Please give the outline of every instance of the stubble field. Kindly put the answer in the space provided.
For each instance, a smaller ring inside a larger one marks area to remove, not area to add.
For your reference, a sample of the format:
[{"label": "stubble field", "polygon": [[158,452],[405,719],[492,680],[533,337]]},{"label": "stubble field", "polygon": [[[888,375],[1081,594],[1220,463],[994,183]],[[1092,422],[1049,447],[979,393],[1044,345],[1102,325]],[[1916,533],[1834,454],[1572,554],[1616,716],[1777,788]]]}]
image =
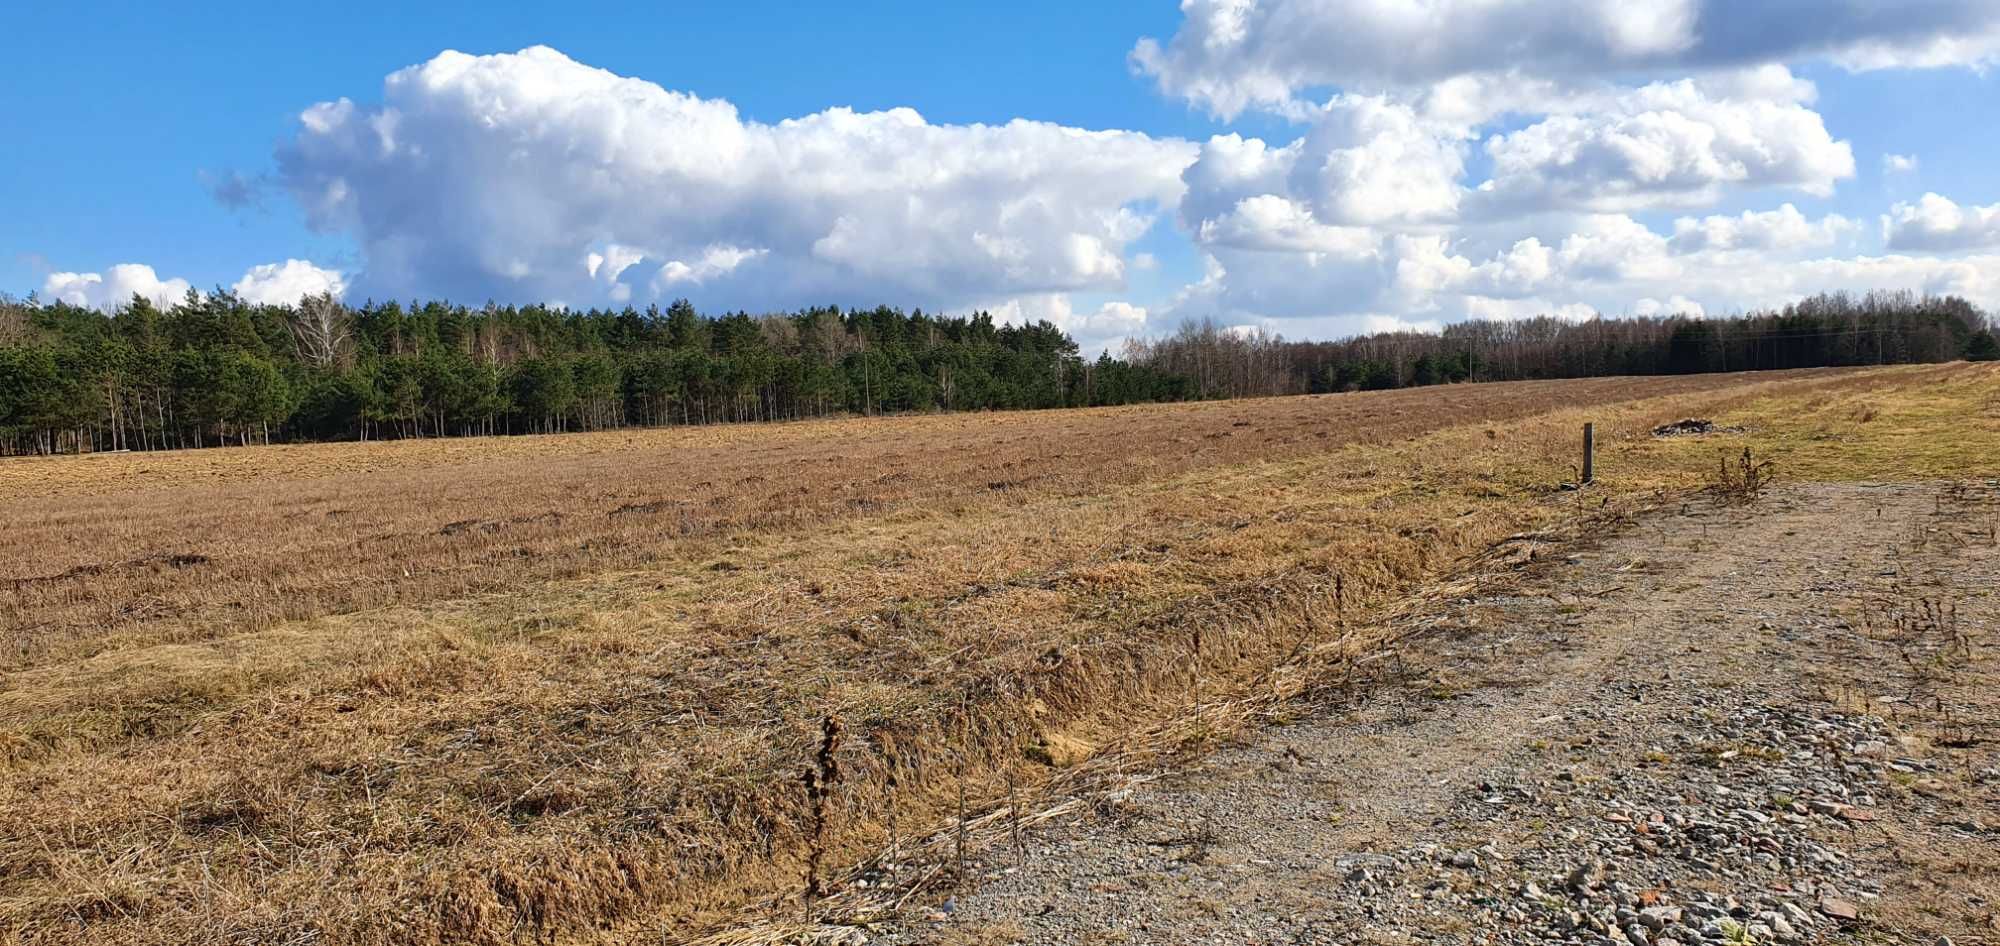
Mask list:
[{"label": "stubble field", "polygon": [[[1390,633],[1378,618],[1513,535],[1569,528],[1702,487],[1722,457],[1750,447],[1789,477],[1823,480],[1991,475],[2000,450],[2000,370],[1952,366],[1457,386],[1397,392],[1062,412],[903,418],[534,438],[301,446],[0,462],[0,941],[93,943],[653,941],[696,935],[751,912],[799,914],[809,875],[837,877],[844,866],[997,798],[1028,792],[1206,700],[1225,702],[1307,652],[1323,670],[1367,655]],[[1724,440],[1653,440],[1651,426],[1693,415],[1749,428]],[[1599,428],[1601,484],[1567,493],[1582,420]],[[818,758],[830,718],[841,734],[831,758]],[[810,768],[826,788],[822,805],[800,778]]]}]

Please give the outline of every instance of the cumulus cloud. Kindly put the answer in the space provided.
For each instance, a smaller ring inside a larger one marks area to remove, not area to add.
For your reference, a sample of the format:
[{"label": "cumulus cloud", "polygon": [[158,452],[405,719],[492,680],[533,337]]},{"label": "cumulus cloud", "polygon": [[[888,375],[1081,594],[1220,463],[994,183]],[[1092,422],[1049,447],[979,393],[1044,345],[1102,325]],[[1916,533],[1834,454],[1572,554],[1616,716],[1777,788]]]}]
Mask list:
[{"label": "cumulus cloud", "polygon": [[[1629,215],[1642,210],[1702,208],[1741,194],[1777,190],[1825,197],[1856,172],[1852,147],[1832,136],[1813,106],[1818,90],[1782,64],[1712,70],[1692,78],[1627,86],[1604,80],[1455,78],[1414,94],[1335,94],[1326,104],[1290,112],[1310,127],[1286,145],[1228,133],[1207,140],[1186,172],[1178,220],[1206,254],[1206,275],[1154,314],[1157,319],[1190,315],[1303,326],[1306,333],[1351,331],[1384,314],[1409,321],[1635,311],[1704,311],[1697,298],[1740,304],[1789,301],[1762,271],[1833,247],[1861,229],[1838,213],[1810,219],[1793,203],[1731,214],[1683,215],[1661,233]],[[1484,150],[1484,163],[1466,160],[1473,148]]]},{"label": "cumulus cloud", "polygon": [[1290,336],[1323,337],[1367,331],[1387,317],[1398,323],[1444,323],[1469,318],[1512,319],[1536,314],[1585,319],[1595,312],[1703,315],[1719,304],[1734,308],[1779,307],[1816,292],[1884,289],[1961,295],[1986,308],[2000,306],[2000,254],[1945,258],[1907,254],[1843,257],[1819,255],[1859,229],[1857,223],[1835,215],[1812,219],[1787,204],[1774,210],[1676,220],[1671,233],[1658,232],[1626,214],[1593,214],[1544,220],[1536,229],[1560,223],[1559,232],[1508,238],[1512,223],[1444,232],[1388,235],[1364,256],[1343,256],[1268,243],[1259,248],[1217,243],[1207,246],[1207,274],[1154,314],[1157,327],[1169,327],[1183,317],[1210,317],[1229,322],[1255,322]]},{"label": "cumulus cloud", "polygon": [[1680,295],[1674,295],[1664,300],[1655,299],[1650,297],[1638,299],[1631,308],[1634,315],[1643,316],[1660,316],[1683,315],[1699,318],[1706,315],[1704,307],[1699,303]]},{"label": "cumulus cloud", "polygon": [[1828,215],[1816,222],[1810,220],[1792,204],[1787,203],[1772,211],[1746,211],[1737,216],[1713,215],[1702,218],[1684,217],[1676,219],[1670,245],[1676,252],[1789,250],[1830,245],[1858,227],[1855,223],[1839,215]]},{"label": "cumulus cloud", "polygon": [[1587,110],[1554,115],[1520,130],[1490,138],[1484,145],[1493,162],[1492,177],[1478,188],[1483,201],[1506,207],[1590,209],[1600,211],[1707,204],[1716,200],[1726,188],[1785,188],[1820,196],[1831,195],[1837,182],[1856,173],[1850,144],[1832,139],[1820,115],[1807,106],[1814,91],[1780,66],[1710,81],[1693,79],[1655,83],[1595,103]]},{"label": "cumulus cloud", "polygon": [[1296,159],[1290,171],[1290,189],[1310,202],[1320,220],[1337,225],[1422,222],[1449,219],[1457,214],[1464,163],[1460,147],[1446,132],[1423,121],[1412,107],[1377,97],[1339,96],[1322,109],[1310,132],[1297,143]]},{"label": "cumulus cloud", "polygon": [[[1167,43],[1141,42],[1132,61],[1166,90],[1225,116],[1264,107],[1295,123],[1272,142],[1228,132],[1199,143],[1019,120],[1000,125],[936,125],[908,108],[868,113],[836,108],[773,123],[744,119],[733,106],[588,66],[544,47],[485,57],[448,52],[388,76],[375,101],[333,100],[304,110],[271,175],[211,182],[225,198],[260,180],[293,196],[314,228],[351,238],[364,260],[358,273],[324,272],[298,260],[253,270],[236,289],[290,295],[312,284],[356,294],[640,305],[682,295],[733,309],[883,301],[1057,323],[1091,351],[1195,316],[1307,336],[1530,314],[1663,313],[1778,304],[1820,289],[1902,288],[1963,293],[1991,304],[1995,278],[1971,256],[1948,261],[1900,252],[1965,252],[2000,244],[1991,208],[1962,208],[1934,194],[1883,217],[1884,256],[1832,257],[1861,227],[1842,215],[1809,216],[1781,198],[1826,197],[1855,175],[1855,156],[1816,110],[1817,89],[1788,64],[1828,61],[1851,69],[1986,63],[2000,47],[2000,13],[1989,0],[1724,3],[1720,0],[1422,0],[1184,0],[1185,24]],[[1112,301],[1130,273],[1161,264],[1133,247],[1166,215],[1196,247],[1204,273],[1170,300]],[[1888,155],[1887,172],[1914,171],[1916,158]]]},{"label": "cumulus cloud", "polygon": [[44,299],[109,311],[131,304],[135,296],[144,298],[157,306],[165,307],[181,300],[192,287],[187,280],[175,278],[161,280],[152,266],[136,263],[120,263],[110,267],[102,274],[94,272],[51,272],[46,277],[39,293]]},{"label": "cumulus cloud", "polygon": [[239,297],[252,305],[294,305],[303,297],[329,293],[337,297],[344,293],[346,285],[341,271],[321,268],[305,260],[289,259],[283,262],[258,265],[251,268],[230,288]]},{"label": "cumulus cloud", "polygon": [[474,56],[449,51],[387,77],[379,105],[339,99],[306,109],[294,137],[279,149],[277,176],[319,229],[352,236],[366,260],[356,288],[383,295],[413,293],[584,302],[636,300],[703,289],[732,306],[776,306],[842,299],[953,306],[976,300],[1123,287],[1127,247],[1148,230],[1157,211],[1177,203],[1196,145],[1124,131],[1092,131],[1024,120],[995,125],[934,125],[909,108],[866,113],[837,108],[772,124],[746,120],[726,101],[696,97],[576,62],[553,49],[535,47],[511,54]]},{"label": "cumulus cloud", "polygon": [[[45,277],[39,295],[46,300],[99,309],[108,312],[122,309],[138,296],[164,309],[184,301],[193,286],[184,278],[161,278],[153,266],[135,263],[121,263],[108,267],[104,272],[51,272]],[[339,297],[347,287],[341,271],[321,268],[305,260],[291,259],[281,262],[252,266],[231,287],[231,291],[248,304],[294,305],[301,297],[329,292]]]},{"label": "cumulus cloud", "polygon": [[1883,219],[1884,235],[1891,249],[1935,252],[1953,252],[1987,247],[2000,246],[2000,204],[1962,207],[1950,199],[1934,193],[1927,193],[1915,204],[1897,203]]},{"label": "cumulus cloud", "polygon": [[1484,221],[1561,211],[1594,213],[1708,205],[1734,189],[1790,189],[1823,196],[1855,172],[1851,147],[1831,138],[1820,116],[1806,106],[1815,90],[1781,66],[1638,87],[1578,89],[1537,106],[1553,110],[1541,120],[1486,140],[1489,176],[1471,185],[1464,153],[1478,126],[1462,124],[1468,115],[1489,116],[1496,103],[1479,90],[1466,89],[1410,104],[1378,97],[1341,95],[1310,113],[1314,125],[1300,138],[1281,146],[1233,134],[1216,136],[1204,143],[1186,174],[1179,221],[1201,242],[1245,249],[1284,249],[1364,255],[1392,232],[1434,230]]},{"label": "cumulus cloud", "polygon": [[1143,335],[1147,329],[1148,309],[1122,301],[1105,302],[1093,311],[1076,312],[1072,299],[1065,293],[1022,295],[996,304],[981,307],[1001,323],[1018,324],[1047,321],[1069,334],[1087,355],[1117,347],[1124,339]]},{"label": "cumulus cloud", "polygon": [[1762,296],[1751,296],[1751,304],[1775,304],[1774,297],[1783,296],[1776,301],[1789,301],[1811,293],[1829,291],[1909,290],[1920,294],[1961,296],[1989,310],[2000,308],[2000,253],[1944,259],[1935,257],[1889,254],[1880,256],[1816,259],[1762,273],[1762,285],[1753,279],[1750,284],[1761,289]]},{"label": "cumulus cloud", "polygon": [[1244,197],[1226,213],[1200,221],[1196,234],[1198,240],[1205,244],[1254,250],[1284,250],[1332,254],[1352,258],[1372,256],[1381,241],[1378,235],[1368,228],[1331,226],[1318,221],[1309,209],[1285,197],[1269,194]]},{"label": "cumulus cloud", "polygon": [[1857,0],[1829,5],[1821,0],[1626,0],[1430,0],[1417,4],[1369,0],[1182,0],[1183,23],[1167,42],[1143,38],[1131,52],[1132,64],[1168,94],[1189,99],[1226,118],[1254,106],[1292,108],[1301,90],[1326,87],[1356,88],[1420,87],[1459,76],[1502,73],[1533,77],[1609,77],[1669,71],[1687,72],[1786,61],[1829,60],[1851,69],[1985,64],[2000,53],[2000,8],[1988,0]]},{"label": "cumulus cloud", "polygon": [[1919,168],[1919,160],[1917,156],[1903,154],[1889,153],[1883,155],[1882,166],[1885,174],[1906,174],[1913,173]]}]

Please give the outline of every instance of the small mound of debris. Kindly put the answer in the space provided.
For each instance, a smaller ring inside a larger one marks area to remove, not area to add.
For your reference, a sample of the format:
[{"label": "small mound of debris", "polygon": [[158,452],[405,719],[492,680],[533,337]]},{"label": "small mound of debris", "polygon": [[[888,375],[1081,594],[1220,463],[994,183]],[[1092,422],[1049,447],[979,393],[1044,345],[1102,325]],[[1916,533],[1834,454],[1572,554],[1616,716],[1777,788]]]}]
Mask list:
[{"label": "small mound of debris", "polygon": [[1744,428],[1718,425],[1707,419],[1684,419],[1678,421],[1658,426],[1653,429],[1652,433],[1655,438],[1668,438],[1682,436],[1697,436],[1721,433],[1742,433]]}]

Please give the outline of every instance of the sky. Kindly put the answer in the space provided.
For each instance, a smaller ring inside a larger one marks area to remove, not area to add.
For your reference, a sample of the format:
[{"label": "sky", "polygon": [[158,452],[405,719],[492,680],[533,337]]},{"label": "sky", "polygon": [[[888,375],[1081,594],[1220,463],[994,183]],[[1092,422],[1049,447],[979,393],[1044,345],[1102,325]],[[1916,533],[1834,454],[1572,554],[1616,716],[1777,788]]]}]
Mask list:
[{"label": "sky", "polygon": [[708,312],[877,304],[1056,321],[1093,351],[1202,317],[1305,339],[1489,317],[1736,313],[1830,290],[1953,293],[2000,311],[2000,0],[1224,0],[1099,4],[1028,1],[999,5],[862,2],[615,5],[344,4],[338,14],[297,4],[17,4],[0,11],[13,62],[0,75],[0,121],[15,133],[0,162],[0,292],[101,307],[224,288],[261,303],[330,290],[345,298],[644,307],[686,297]]}]

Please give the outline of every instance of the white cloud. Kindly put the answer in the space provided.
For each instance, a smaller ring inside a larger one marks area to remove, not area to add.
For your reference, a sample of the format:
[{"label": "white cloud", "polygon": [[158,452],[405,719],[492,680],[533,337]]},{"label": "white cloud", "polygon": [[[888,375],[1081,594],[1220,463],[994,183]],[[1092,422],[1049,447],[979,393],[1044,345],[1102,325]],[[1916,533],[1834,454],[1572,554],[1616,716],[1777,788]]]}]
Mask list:
[{"label": "white cloud", "polygon": [[[1855,172],[1852,148],[1834,139],[1811,106],[1818,90],[1779,64],[1707,72],[1696,78],[1628,87],[1598,80],[1508,82],[1466,77],[1441,83],[1414,97],[1337,95],[1323,107],[1295,109],[1294,116],[1314,123],[1299,139],[1280,146],[1234,134],[1211,137],[1187,171],[1178,220],[1208,255],[1206,276],[1156,313],[1156,320],[1189,316],[1303,326],[1308,334],[1358,330],[1370,316],[1422,320],[1632,311],[1706,311],[1694,299],[1788,301],[1764,271],[1831,247],[1860,229],[1837,213],[1810,219],[1791,202],[1766,210],[1681,217],[1663,234],[1626,214],[1640,209],[1705,206],[1745,192],[1776,189],[1826,195]],[[1491,171],[1471,185],[1463,152],[1487,127],[1516,116],[1483,143]]]},{"label": "white cloud", "polygon": [[1590,304],[1578,302],[1557,303],[1545,298],[1495,299],[1469,295],[1461,300],[1458,308],[1452,314],[1454,320],[1472,319],[1507,321],[1547,316],[1571,322],[1586,321],[1599,315],[1599,310]]},{"label": "white cloud", "polygon": [[980,307],[1002,323],[1019,325],[1046,320],[1072,336],[1087,355],[1115,348],[1127,338],[1146,334],[1148,309],[1122,301],[1104,302],[1093,312],[1076,312],[1068,294],[1054,293],[1020,296],[992,305]]},{"label": "white cloud", "polygon": [[1814,91],[1780,66],[1708,81],[1687,80],[1655,83],[1590,104],[1589,110],[1552,115],[1523,129],[1490,138],[1484,145],[1493,162],[1492,177],[1478,188],[1483,202],[1507,208],[1569,208],[1609,211],[1712,203],[1727,188],[1787,188],[1821,196],[1831,195],[1837,181],[1854,176],[1854,160],[1850,144],[1832,139],[1820,115],[1806,106]]},{"label": "white cloud", "polygon": [[663,295],[682,284],[701,285],[734,272],[746,263],[766,255],[769,251],[763,248],[749,249],[732,246],[719,245],[706,248],[691,262],[670,260],[661,266],[651,285],[654,296]]},{"label": "white cloud", "polygon": [[1736,216],[1713,215],[1702,218],[1683,217],[1674,221],[1674,234],[1669,242],[1675,252],[1789,250],[1830,245],[1843,235],[1857,229],[1859,225],[1839,215],[1829,215],[1816,222],[1809,220],[1792,204],[1787,203],[1772,211],[1746,211]]},{"label": "white cloud", "polygon": [[127,306],[136,295],[145,298],[157,306],[167,307],[181,300],[192,287],[186,280],[176,278],[161,280],[152,266],[134,263],[121,263],[109,267],[104,274],[92,272],[52,272],[46,276],[40,294],[44,299],[109,311]]},{"label": "white cloud", "polygon": [[[1310,337],[1479,317],[1685,312],[1780,304],[1821,289],[1912,288],[1996,301],[1989,257],[1943,260],[1889,251],[1965,252],[2000,244],[1993,208],[1962,208],[1934,194],[1883,217],[1884,255],[1838,259],[1835,249],[1874,237],[1840,214],[1809,217],[1784,197],[1827,197],[1856,174],[1854,153],[1815,109],[1818,90],[1789,64],[1833,62],[1851,69],[1985,63],[2000,47],[2000,6],[1989,0],[1928,0],[1924,3],[1684,0],[1184,0],[1185,24],[1168,44],[1141,43],[1132,60],[1164,88],[1224,115],[1265,107],[1298,124],[1271,142],[1231,132],[1197,143],[1019,120],[996,126],[933,124],[909,109],[862,113],[839,107],[771,124],[742,118],[733,106],[586,66],[544,47],[485,57],[448,52],[387,77],[378,103],[335,100],[305,109],[269,180],[291,192],[315,227],[352,238],[366,263],[359,274],[327,273],[356,293],[626,305],[690,295],[706,307],[765,309],[825,302],[987,309],[1006,321],[1051,320],[1091,351],[1192,316]],[[1162,265],[1135,247],[1166,212],[1199,252],[1205,273],[1171,300],[1100,301],[1124,290],[1128,274]],[[1887,173],[1914,171],[1914,156],[1886,155]]]},{"label": "white cloud", "polygon": [[1290,111],[1300,91],[1318,88],[1415,88],[1466,75],[1583,78],[1699,71],[1776,62],[1831,60],[1851,69],[1985,64],[2000,51],[2000,7],[1987,0],[1856,0],[1831,5],[1820,0],[1466,0],[1182,0],[1183,24],[1167,42],[1142,39],[1130,54],[1135,68],[1156,80],[1163,92],[1195,102],[1226,118],[1257,105]]},{"label": "white cloud", "polygon": [[254,266],[232,286],[232,291],[249,304],[294,305],[303,297],[327,293],[339,296],[345,292],[346,284],[340,271],[321,268],[305,260],[289,259],[283,262]]},{"label": "white cloud", "polygon": [[1962,207],[1950,199],[1934,193],[1926,193],[1916,204],[1896,203],[1883,218],[1884,234],[1889,247],[1893,249],[1935,252],[1953,252],[2000,245],[2000,204]]},{"label": "white cloud", "polygon": [[1378,97],[1339,96],[1323,107],[1309,133],[1302,139],[1290,175],[1292,192],[1306,199],[1323,222],[1340,225],[1447,220],[1457,215],[1464,164],[1459,143],[1447,132],[1420,119],[1413,108]]},{"label": "white cloud", "polygon": [[1889,153],[1883,155],[1882,166],[1885,174],[1906,174],[1913,173],[1919,168],[1919,158],[1915,155]]},{"label": "white cloud", "polygon": [[1532,236],[1521,240],[1505,251],[1479,264],[1453,252],[1443,237],[1400,238],[1397,244],[1396,287],[1404,296],[1416,300],[1447,291],[1475,294],[1496,299],[1519,299],[1537,291],[1557,274],[1560,253]]},{"label": "white cloud", "polygon": [[1559,211],[1608,212],[1712,203],[1731,190],[1784,187],[1822,196],[1854,172],[1851,147],[1830,137],[1820,116],[1806,106],[1816,91],[1782,67],[1764,67],[1630,89],[1606,86],[1576,87],[1534,105],[1552,111],[1539,121],[1485,142],[1492,170],[1488,179],[1468,187],[1463,153],[1479,123],[1522,106],[1466,84],[1411,105],[1376,97],[1342,95],[1308,112],[1315,124],[1300,138],[1280,147],[1234,134],[1211,137],[1183,177],[1188,187],[1180,206],[1179,221],[1201,244],[1239,249],[1315,251],[1356,259],[1374,254],[1384,239],[1399,232],[1445,232],[1455,227]]},{"label": "white cloud", "polygon": [[[125,262],[108,267],[105,272],[53,272],[47,275],[39,293],[42,298],[111,312],[124,307],[137,295],[165,309],[183,302],[192,287],[186,278],[160,278],[153,266]],[[328,292],[340,297],[347,287],[341,271],[321,268],[305,260],[289,259],[282,262],[252,266],[231,287],[231,291],[248,304],[292,305],[304,296]]]},{"label": "white cloud", "polygon": [[1464,170],[1461,135],[1420,117],[1412,107],[1373,97],[1342,97],[1314,111],[1315,123],[1305,136],[1281,148],[1233,134],[1211,137],[1183,176],[1188,187],[1179,207],[1181,224],[1203,242],[1250,248],[1308,249],[1354,256],[1369,253],[1380,237],[1367,227],[1422,225],[1453,220],[1464,190],[1459,180]]},{"label": "white cloud", "polygon": [[1632,314],[1639,316],[1660,316],[1683,315],[1699,318],[1706,315],[1704,307],[1699,303],[1680,295],[1674,295],[1663,301],[1649,297],[1637,300],[1632,307]]},{"label": "white cloud", "polygon": [[1307,208],[1287,198],[1269,194],[1243,198],[1227,213],[1200,222],[1196,236],[1201,243],[1259,250],[1285,250],[1326,253],[1349,258],[1364,258],[1374,254],[1380,239],[1373,230],[1359,227],[1338,227],[1320,223]]},{"label": "white cloud", "polygon": [[387,77],[380,106],[340,100],[306,109],[295,137],[280,149],[278,179],[300,201],[314,227],[351,235],[366,257],[356,288],[381,295],[412,293],[601,303],[702,289],[729,306],[782,306],[837,299],[954,306],[981,299],[1123,287],[1127,247],[1150,228],[1155,211],[1176,204],[1195,145],[1123,131],[1090,131],[1021,119],[1002,125],[933,125],[908,108],[866,114],[838,108],[772,124],[744,120],[727,101],[700,98],[577,63],[552,49],[536,47],[512,54],[477,56],[448,52]]},{"label": "white cloud", "polygon": [[1908,290],[1924,294],[1961,296],[1989,310],[2000,309],[2000,255],[1993,254],[1945,259],[1892,254],[1874,257],[1809,260],[1800,265],[1795,273],[1780,275],[1789,276],[1789,299],[1820,291]]},{"label": "white cloud", "polygon": [[1704,315],[1716,304],[1745,309],[1780,306],[1817,292],[1883,289],[1961,295],[1986,308],[2000,307],[2000,254],[1947,258],[1897,254],[1849,257],[1812,256],[1858,229],[1854,222],[1832,215],[1813,221],[1788,204],[1773,210],[1678,220],[1671,236],[1653,231],[1628,215],[1604,214],[1543,220],[1535,229],[1560,221],[1564,234],[1505,237],[1516,224],[1493,224],[1459,232],[1387,236],[1374,255],[1358,260],[1293,248],[1211,245],[1209,273],[1154,316],[1159,328],[1189,317],[1264,324],[1291,337],[1323,337],[1369,330],[1370,319],[1446,322],[1469,318],[1509,319],[1542,314],[1585,319],[1593,312]]}]

